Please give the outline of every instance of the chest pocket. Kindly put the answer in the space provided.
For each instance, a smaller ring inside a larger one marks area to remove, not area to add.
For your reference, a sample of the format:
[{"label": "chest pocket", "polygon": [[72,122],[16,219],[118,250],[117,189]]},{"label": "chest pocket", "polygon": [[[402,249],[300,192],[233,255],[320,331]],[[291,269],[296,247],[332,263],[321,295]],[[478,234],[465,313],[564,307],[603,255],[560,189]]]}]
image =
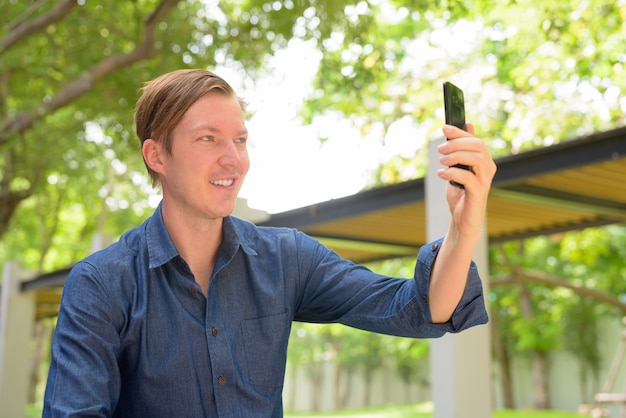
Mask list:
[{"label": "chest pocket", "polygon": [[285,374],[287,347],[291,324],[286,313],[253,319],[243,320],[241,324],[242,341],[246,358],[246,365],[249,382],[254,385],[278,388],[282,388]]}]

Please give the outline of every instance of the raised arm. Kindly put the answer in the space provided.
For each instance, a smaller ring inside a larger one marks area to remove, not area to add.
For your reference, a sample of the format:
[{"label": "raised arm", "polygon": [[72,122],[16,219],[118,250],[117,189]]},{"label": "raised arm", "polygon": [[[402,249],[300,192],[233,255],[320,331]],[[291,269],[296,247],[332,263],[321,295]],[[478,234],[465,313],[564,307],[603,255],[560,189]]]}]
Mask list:
[{"label": "raised arm", "polygon": [[[430,308],[433,322],[440,323],[448,321],[462,297],[473,252],[479,239],[483,222],[485,217],[486,205],[491,183],[496,171],[496,166],[482,140],[473,136],[475,128],[470,124],[466,124],[467,132],[449,125],[444,126],[443,133],[449,140],[439,145],[438,150],[441,154],[440,161],[445,167],[438,171],[439,177],[447,181],[446,196],[451,214],[450,224],[431,273],[429,289],[430,297]],[[471,171],[453,167],[458,163],[471,166]],[[449,179],[464,185],[463,189],[449,184]]]}]

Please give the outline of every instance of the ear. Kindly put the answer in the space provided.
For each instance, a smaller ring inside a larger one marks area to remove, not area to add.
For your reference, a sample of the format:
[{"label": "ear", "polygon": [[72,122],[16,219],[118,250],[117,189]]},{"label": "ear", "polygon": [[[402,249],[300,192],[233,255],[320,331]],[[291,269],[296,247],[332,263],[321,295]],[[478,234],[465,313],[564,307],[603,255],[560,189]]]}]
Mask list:
[{"label": "ear", "polygon": [[159,174],[164,174],[164,155],[165,151],[162,145],[158,142],[154,140],[149,138],[144,141],[142,145],[142,152],[143,158],[146,164],[150,169]]}]

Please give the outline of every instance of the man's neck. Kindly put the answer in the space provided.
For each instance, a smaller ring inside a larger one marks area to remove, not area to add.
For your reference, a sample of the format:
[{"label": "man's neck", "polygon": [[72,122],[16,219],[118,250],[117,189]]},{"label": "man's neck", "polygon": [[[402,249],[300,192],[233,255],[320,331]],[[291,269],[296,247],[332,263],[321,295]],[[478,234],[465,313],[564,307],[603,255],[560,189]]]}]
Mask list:
[{"label": "man's neck", "polygon": [[164,204],[162,208],[164,224],[182,258],[186,261],[194,276],[196,281],[201,287],[206,296],[208,287],[223,234],[222,232],[223,218],[215,219],[202,219],[184,214],[176,209],[172,210]]}]

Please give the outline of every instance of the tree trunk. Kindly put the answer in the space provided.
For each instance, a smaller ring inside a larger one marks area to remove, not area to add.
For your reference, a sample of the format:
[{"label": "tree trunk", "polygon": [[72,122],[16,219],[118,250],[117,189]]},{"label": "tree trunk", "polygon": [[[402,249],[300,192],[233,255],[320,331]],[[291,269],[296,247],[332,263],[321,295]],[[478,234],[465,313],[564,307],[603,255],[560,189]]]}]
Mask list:
[{"label": "tree trunk", "polygon": [[291,382],[292,387],[290,393],[287,403],[287,408],[290,410],[295,410],[296,406],[296,402],[298,389],[298,373],[299,367],[293,365],[290,369],[291,378]]},{"label": "tree trunk", "polygon": [[364,383],[363,402],[363,406],[368,408],[371,404],[371,395],[370,397],[372,382],[372,373],[369,369],[365,371],[364,376]]},{"label": "tree trunk", "polygon": [[[534,385],[534,396],[533,407],[536,409],[549,409],[548,369],[547,366],[547,354],[538,350],[533,350],[532,355],[532,373]],[[520,309],[524,317],[528,320],[532,320],[534,314],[531,301],[531,297],[524,282],[520,283]]]},{"label": "tree trunk", "polygon": [[533,364],[532,368],[533,372],[534,390],[534,408],[543,410],[550,409],[549,382],[548,376],[547,353],[536,350],[533,353]]},{"label": "tree trunk", "polygon": [[490,317],[492,323],[491,328],[492,343],[494,348],[494,354],[500,370],[500,381],[504,405],[504,408],[511,409],[515,409],[515,404],[513,387],[513,383],[511,371],[510,357],[507,348],[501,338],[500,332],[498,324],[498,319],[496,314],[492,314]]},{"label": "tree trunk", "polygon": [[350,397],[350,393],[352,392],[352,386],[354,374],[353,370],[350,368],[346,370],[346,384],[343,392],[342,405],[347,408]]},{"label": "tree trunk", "polygon": [[311,375],[310,373],[312,384],[312,410],[318,413],[321,409],[322,397],[322,393],[321,389],[323,380],[323,373],[324,363],[320,361],[320,363],[311,367]]},{"label": "tree trunk", "polygon": [[334,402],[335,406],[335,409],[339,410],[345,408],[344,399],[344,394],[345,388],[343,384],[343,367],[339,364],[335,364],[335,398]]},{"label": "tree trunk", "polygon": [[2,237],[6,232],[15,211],[20,203],[31,195],[31,191],[24,191],[14,192],[7,189],[5,190],[0,184],[0,237]]},{"label": "tree trunk", "polygon": [[40,320],[35,323],[34,336],[35,347],[29,374],[31,383],[29,387],[28,398],[27,397],[29,403],[35,403],[37,396],[36,391],[39,381],[39,372],[41,363],[45,353],[49,348],[54,326],[52,322],[48,320]]}]

